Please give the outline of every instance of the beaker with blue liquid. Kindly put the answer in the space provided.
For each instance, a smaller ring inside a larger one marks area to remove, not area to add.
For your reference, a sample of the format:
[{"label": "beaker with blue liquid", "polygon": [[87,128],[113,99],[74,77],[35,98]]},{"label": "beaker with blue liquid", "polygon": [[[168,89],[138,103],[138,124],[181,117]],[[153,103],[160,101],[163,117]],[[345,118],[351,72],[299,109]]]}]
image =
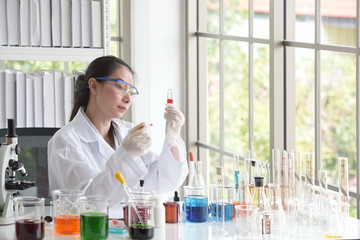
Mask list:
[{"label": "beaker with blue liquid", "polygon": [[211,185],[211,195],[210,193],[211,201],[211,208],[210,206],[212,219],[215,221],[222,221],[224,217],[224,221],[229,221],[233,219],[235,215],[234,208],[234,186],[230,185],[214,184],[215,185]]},{"label": "beaker with blue liquid", "polygon": [[206,192],[206,188],[204,187],[200,187],[184,186],[184,197],[185,195],[184,204],[184,212],[186,221],[199,223],[208,221],[209,210],[208,199]]}]

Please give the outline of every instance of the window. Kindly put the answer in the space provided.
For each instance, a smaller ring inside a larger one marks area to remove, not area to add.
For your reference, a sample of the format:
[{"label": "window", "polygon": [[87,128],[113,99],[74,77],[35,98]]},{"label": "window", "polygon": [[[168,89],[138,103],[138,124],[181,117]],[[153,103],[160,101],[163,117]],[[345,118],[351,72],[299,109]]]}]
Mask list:
[{"label": "window", "polygon": [[327,170],[331,190],[337,190],[337,157],[345,157],[349,158],[349,176],[351,204],[350,215],[359,218],[359,164],[355,164],[359,158],[359,88],[359,36],[357,11],[360,7],[356,0],[336,0],[332,1],[310,0],[247,0],[243,1],[227,0],[198,0],[197,3],[187,1],[188,37],[187,48],[188,70],[188,112],[191,116],[188,126],[189,149],[198,153],[198,157],[205,162],[206,180],[208,184],[213,183],[216,165],[223,165],[228,173],[226,183],[233,184],[233,154],[244,156],[244,151],[249,150],[255,159],[266,162],[271,162],[271,149],[299,150],[303,156],[308,152],[315,152],[315,173],[318,180],[318,170]]}]

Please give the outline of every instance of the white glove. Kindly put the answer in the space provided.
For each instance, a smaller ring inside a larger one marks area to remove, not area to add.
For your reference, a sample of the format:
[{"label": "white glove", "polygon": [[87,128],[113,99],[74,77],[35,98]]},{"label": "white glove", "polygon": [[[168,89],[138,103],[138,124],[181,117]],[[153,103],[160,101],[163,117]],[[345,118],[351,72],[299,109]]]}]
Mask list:
[{"label": "white glove", "polygon": [[165,110],[164,117],[166,120],[166,138],[170,146],[176,146],[177,139],[179,138],[180,134],[181,128],[184,124],[185,120],[185,118],[182,112],[177,109],[173,104],[167,104]]},{"label": "white glove", "polygon": [[150,135],[148,133],[148,126],[143,122],[134,127],[134,128],[130,129],[127,136],[126,136],[122,142],[122,144],[126,151],[135,156],[141,156],[147,153],[149,148],[152,143]]}]

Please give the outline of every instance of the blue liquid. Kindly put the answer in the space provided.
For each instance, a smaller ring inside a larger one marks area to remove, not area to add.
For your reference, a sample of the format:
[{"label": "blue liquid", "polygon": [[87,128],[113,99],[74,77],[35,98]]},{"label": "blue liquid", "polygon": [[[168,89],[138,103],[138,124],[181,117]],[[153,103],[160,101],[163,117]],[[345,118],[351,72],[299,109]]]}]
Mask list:
[{"label": "blue liquid", "polygon": [[208,213],[209,215],[208,206],[208,199],[206,196],[196,195],[190,195],[186,197],[185,198],[185,203],[184,201],[185,209],[185,216],[187,221],[192,222],[206,222],[208,219]]},{"label": "blue liquid", "polygon": [[[217,220],[222,221],[223,215],[223,205],[222,203],[218,205],[215,203],[212,203],[211,206],[211,214],[213,218],[213,220]],[[234,217],[234,205],[229,203],[225,203],[224,209],[225,213],[225,221],[229,221],[233,219]],[[217,208],[219,212],[219,216],[217,214]],[[219,219],[217,218],[219,217]],[[218,209],[217,207],[218,206]]]}]

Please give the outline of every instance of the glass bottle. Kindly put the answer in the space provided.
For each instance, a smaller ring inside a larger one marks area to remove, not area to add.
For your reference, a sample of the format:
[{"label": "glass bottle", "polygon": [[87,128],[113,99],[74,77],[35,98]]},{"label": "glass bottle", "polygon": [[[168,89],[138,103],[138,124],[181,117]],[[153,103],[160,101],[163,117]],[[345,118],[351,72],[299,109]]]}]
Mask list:
[{"label": "glass bottle", "polygon": [[253,196],[254,204],[255,206],[259,207],[259,212],[268,211],[270,210],[267,198],[266,197],[264,190],[264,185],[263,187],[264,181],[263,183],[264,179],[262,176],[258,176],[254,177],[255,184],[254,193],[254,198]]},{"label": "glass bottle", "polygon": [[165,215],[166,223],[178,223],[179,219],[179,202],[180,200],[178,196],[178,192],[176,190],[174,193],[173,201],[168,201],[164,203],[165,209]]},{"label": "glass bottle", "polygon": [[202,161],[198,160],[196,164],[196,182],[197,186],[205,186],[205,182],[202,175]]},{"label": "glass bottle", "polygon": [[189,169],[188,180],[189,178],[188,182],[188,186],[196,186],[197,184],[196,174],[195,163],[194,157],[192,152],[189,152]]}]

